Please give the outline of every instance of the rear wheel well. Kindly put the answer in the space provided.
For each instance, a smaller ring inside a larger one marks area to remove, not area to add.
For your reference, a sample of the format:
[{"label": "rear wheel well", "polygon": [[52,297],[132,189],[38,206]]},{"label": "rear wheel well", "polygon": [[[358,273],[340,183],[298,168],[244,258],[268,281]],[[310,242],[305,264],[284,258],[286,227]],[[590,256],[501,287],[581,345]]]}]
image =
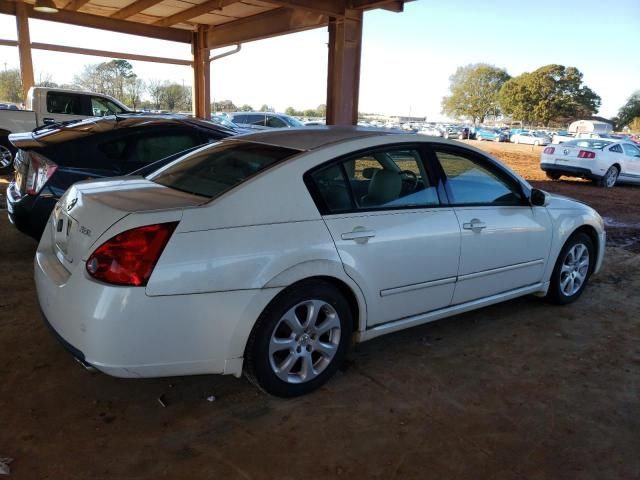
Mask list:
[{"label": "rear wheel well", "polygon": [[[350,312],[352,316],[352,326],[353,332],[357,332],[359,328],[359,314],[360,314],[358,302],[354,292],[346,283],[336,277],[326,276],[315,276],[300,280],[288,286],[280,292],[276,298],[289,290],[302,284],[317,282],[326,283],[330,284],[339,290],[346,300],[349,306]],[[270,304],[275,300],[274,298]]]},{"label": "rear wheel well", "polygon": [[344,282],[334,277],[326,276],[316,276],[314,277],[310,277],[293,284],[288,288],[299,284],[303,282],[318,281],[329,283],[338,289],[347,301],[352,317],[352,326],[353,332],[357,332],[359,328],[359,308],[357,299],[352,289]]}]

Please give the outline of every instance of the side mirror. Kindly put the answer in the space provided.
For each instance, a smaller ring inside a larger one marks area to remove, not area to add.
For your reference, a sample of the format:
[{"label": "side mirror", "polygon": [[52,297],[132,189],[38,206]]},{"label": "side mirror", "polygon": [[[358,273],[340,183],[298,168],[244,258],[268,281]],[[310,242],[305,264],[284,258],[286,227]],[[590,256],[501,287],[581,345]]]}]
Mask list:
[{"label": "side mirror", "polygon": [[535,188],[531,190],[530,197],[530,202],[532,206],[546,206],[548,203],[548,195],[543,191]]}]

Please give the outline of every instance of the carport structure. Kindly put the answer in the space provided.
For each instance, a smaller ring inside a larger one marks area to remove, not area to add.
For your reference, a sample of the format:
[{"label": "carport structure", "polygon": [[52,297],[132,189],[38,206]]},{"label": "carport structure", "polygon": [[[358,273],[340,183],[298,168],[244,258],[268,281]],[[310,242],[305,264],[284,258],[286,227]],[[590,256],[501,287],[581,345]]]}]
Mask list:
[{"label": "carport structure", "polygon": [[[32,48],[92,55],[191,65],[193,69],[193,109],[196,116],[206,118],[210,115],[210,76],[211,50],[219,48],[325,26],[329,28],[327,95],[327,124],[355,124],[357,120],[363,14],[365,10],[380,8],[396,12],[403,11],[405,1],[371,0],[99,0],[0,0],[0,13],[16,15],[18,41],[0,40],[0,45],[18,46],[24,91],[35,85],[31,55]],[[190,44],[193,57],[192,61],[79,48],[30,42],[28,18],[45,20]],[[53,1],[58,10],[54,13],[43,12],[40,7]]]}]

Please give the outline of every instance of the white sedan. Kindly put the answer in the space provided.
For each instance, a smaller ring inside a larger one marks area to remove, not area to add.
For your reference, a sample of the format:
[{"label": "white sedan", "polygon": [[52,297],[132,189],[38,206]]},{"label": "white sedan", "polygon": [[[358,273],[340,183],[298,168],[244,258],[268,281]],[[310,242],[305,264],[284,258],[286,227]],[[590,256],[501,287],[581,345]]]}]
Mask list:
[{"label": "white sedan", "polygon": [[529,144],[537,146],[544,146],[552,143],[552,139],[547,135],[540,132],[530,131],[528,132],[524,132],[512,135],[510,139],[511,143],[522,144]]},{"label": "white sedan", "polygon": [[35,262],[35,278],[40,307],[59,340],[81,361],[115,377],[143,377],[214,373],[246,375],[267,392],[282,396],[298,396],[318,387],[336,372],[350,344],[529,294],[544,296],[556,303],[567,304],[581,296],[589,278],[602,264],[605,240],[602,218],[589,206],[537,190],[499,162],[477,149],[444,139],[347,127],[311,127],[251,134],[208,145],[166,165],[150,175],[80,182],[67,191],[58,203],[38,247]]},{"label": "white sedan", "polygon": [[577,139],[557,145],[546,147],[541,155],[540,162],[541,169],[546,172],[548,177],[556,180],[562,176],[578,177],[592,180],[603,187],[610,188],[617,183],[623,183],[640,184],[640,148],[630,142],[624,141],[612,141],[607,139],[593,138],[591,139]]}]

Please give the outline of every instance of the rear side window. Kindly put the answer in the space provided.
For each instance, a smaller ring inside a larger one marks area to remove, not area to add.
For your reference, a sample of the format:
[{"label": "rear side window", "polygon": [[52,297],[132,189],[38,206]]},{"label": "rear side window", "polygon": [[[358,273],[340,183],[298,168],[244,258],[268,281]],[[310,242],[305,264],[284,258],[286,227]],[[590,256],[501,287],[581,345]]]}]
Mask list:
[{"label": "rear side window", "polygon": [[218,144],[203,151],[201,150],[185,157],[150,175],[148,179],[162,185],[182,191],[210,198],[216,198],[225,192],[242,183],[251,177],[292,156],[296,155],[299,151],[281,147],[250,143],[240,143],[232,142]]},{"label": "rear side window", "polygon": [[618,153],[622,153],[622,149],[620,145],[618,144],[613,146],[608,150],[611,152]]},{"label": "rear side window", "polygon": [[420,208],[438,205],[439,199],[435,187],[430,180],[418,150],[396,148],[386,150],[380,150],[361,154],[327,166],[311,173],[308,178],[307,184],[310,188],[322,213],[327,214],[358,210],[390,210],[406,208]]},{"label": "rear side window", "polygon": [[200,144],[204,143],[197,132],[179,128],[170,128],[146,127],[148,128],[122,129],[114,131],[107,140],[98,143],[98,149],[107,159],[121,163],[136,163],[136,168],[142,164],[150,163]]},{"label": "rear side window", "polygon": [[85,101],[86,97],[81,95],[63,92],[51,92],[47,92],[47,98],[46,100],[48,113],[57,114],[83,115],[90,116],[89,109],[85,107]]}]

